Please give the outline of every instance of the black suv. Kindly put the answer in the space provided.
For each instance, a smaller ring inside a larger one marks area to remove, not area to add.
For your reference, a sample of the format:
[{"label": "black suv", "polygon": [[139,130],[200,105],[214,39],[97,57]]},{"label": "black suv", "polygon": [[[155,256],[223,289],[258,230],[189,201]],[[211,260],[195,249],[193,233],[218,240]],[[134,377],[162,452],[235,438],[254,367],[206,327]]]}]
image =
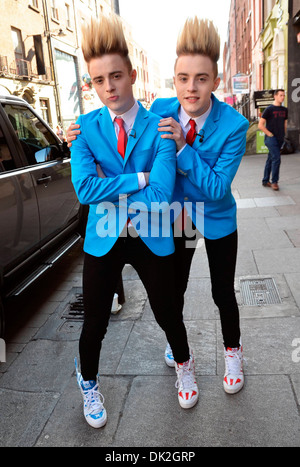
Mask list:
[{"label": "black suv", "polygon": [[71,181],[70,152],[66,144],[60,141],[49,126],[37,115],[27,102],[14,96],[0,97],[0,213],[1,219],[0,234],[1,238],[0,247],[0,336],[3,335],[4,323],[4,302],[9,297],[18,295],[34,281],[52,266],[54,262],[80,240],[86,217],[86,207],[81,206],[74,191]]}]

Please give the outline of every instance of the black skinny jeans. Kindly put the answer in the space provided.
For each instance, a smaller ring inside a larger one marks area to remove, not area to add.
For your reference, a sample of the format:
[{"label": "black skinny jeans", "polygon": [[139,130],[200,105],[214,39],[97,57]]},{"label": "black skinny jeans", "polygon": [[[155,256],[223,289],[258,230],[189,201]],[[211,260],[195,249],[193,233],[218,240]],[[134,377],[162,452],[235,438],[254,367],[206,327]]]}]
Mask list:
[{"label": "black skinny jeans", "polygon": [[[238,347],[240,338],[239,312],[234,289],[234,282],[237,253],[238,238],[237,231],[231,234],[216,240],[212,240],[204,238],[207,252],[211,278],[212,296],[215,303],[219,310],[224,344],[225,347]],[[195,248],[186,248],[186,237],[184,236],[174,238],[175,246],[175,254],[176,270],[182,274],[176,274],[176,289],[178,293],[178,300],[182,309],[184,302],[184,294],[187,287],[191,264],[195,250]]]},{"label": "black skinny jeans", "polygon": [[107,330],[114,293],[123,268],[125,264],[131,264],[137,272],[147,292],[149,300],[157,322],[164,331],[173,351],[175,361],[182,362],[189,360],[189,350],[185,325],[184,326],[181,306],[176,299],[175,292],[175,254],[161,257],[153,254],[139,237],[135,238],[128,236],[119,238],[114,246],[106,255],[99,258],[85,253],[83,276],[83,294],[85,314],[84,321],[79,343],[79,349],[82,375],[84,380],[95,380],[97,373],[102,342]]}]

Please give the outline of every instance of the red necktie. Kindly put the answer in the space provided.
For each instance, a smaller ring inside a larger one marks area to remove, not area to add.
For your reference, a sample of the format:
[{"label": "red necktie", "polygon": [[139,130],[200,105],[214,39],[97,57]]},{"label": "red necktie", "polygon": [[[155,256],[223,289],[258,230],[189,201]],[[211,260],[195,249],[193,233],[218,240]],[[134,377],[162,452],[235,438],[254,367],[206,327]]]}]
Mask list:
[{"label": "red necktie", "polygon": [[[117,146],[118,151],[124,160],[126,148],[128,138],[124,128],[124,122],[122,118],[116,116],[115,121],[119,127],[118,141]],[[131,223],[130,218],[128,217],[127,221],[127,225],[128,227]]]},{"label": "red necktie", "polygon": [[120,118],[116,117],[115,120],[119,127],[118,142],[117,147],[118,151],[124,160],[127,141],[127,135],[124,128],[124,122],[122,118]]},{"label": "red necktie", "polygon": [[[186,136],[186,143],[192,146],[197,134],[196,131],[196,124],[195,120],[191,119],[189,121],[190,125],[190,129]],[[180,215],[177,219],[177,225],[179,230],[184,231],[186,226],[187,214],[186,208],[184,207]]]},{"label": "red necktie", "polygon": [[189,124],[190,122],[190,129],[186,136],[186,142],[191,146],[192,146],[195,140],[197,134],[196,131],[196,124],[195,120],[191,119],[190,118]]}]

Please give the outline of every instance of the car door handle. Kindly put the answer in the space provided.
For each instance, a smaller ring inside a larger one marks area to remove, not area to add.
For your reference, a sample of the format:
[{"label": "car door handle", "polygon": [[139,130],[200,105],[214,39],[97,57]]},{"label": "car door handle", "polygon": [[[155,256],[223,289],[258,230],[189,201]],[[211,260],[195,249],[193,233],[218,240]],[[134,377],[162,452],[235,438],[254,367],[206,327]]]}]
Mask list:
[{"label": "car door handle", "polygon": [[52,177],[50,176],[45,176],[43,177],[42,177],[38,179],[37,180],[37,184],[41,185],[42,184],[46,184],[52,180]]}]

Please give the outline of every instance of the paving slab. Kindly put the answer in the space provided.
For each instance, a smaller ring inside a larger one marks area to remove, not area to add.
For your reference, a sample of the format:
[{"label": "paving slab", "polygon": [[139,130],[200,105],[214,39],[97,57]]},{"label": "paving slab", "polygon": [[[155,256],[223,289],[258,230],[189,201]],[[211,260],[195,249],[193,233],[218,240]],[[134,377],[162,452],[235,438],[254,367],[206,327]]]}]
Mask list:
[{"label": "paving slab", "polygon": [[263,274],[288,273],[299,273],[300,257],[300,248],[274,248],[272,243],[270,242],[269,246],[264,249],[254,249],[253,252],[256,263],[258,268],[259,274],[265,275]]},{"label": "paving slab", "polygon": [[1,447],[29,447],[34,445],[44,426],[51,415],[59,399],[59,393],[49,392],[35,392],[15,390],[10,390],[0,389],[1,422],[0,423],[0,443]]},{"label": "paving slab", "polygon": [[126,400],[127,394],[131,385],[131,379],[124,377],[100,377],[100,391],[104,396],[108,419],[105,427],[99,429],[95,429],[89,426],[86,422],[83,413],[82,397],[74,375],[70,380],[53,412],[49,417],[48,421],[43,428],[36,443],[36,447],[106,447],[110,445],[114,442],[115,433],[121,418]]},{"label": "paving slab", "polygon": [[265,219],[260,218],[256,219],[240,219],[238,224],[239,246],[239,251],[246,249],[247,250],[264,250],[269,248],[276,249],[290,248],[293,246],[285,232],[278,230],[271,230],[266,223]]},{"label": "paving slab", "polygon": [[42,391],[58,392],[64,387],[74,370],[74,360],[73,356],[77,354],[77,342],[41,340],[30,341],[1,378],[1,388],[10,389],[18,391],[44,392]]},{"label": "paving slab", "polygon": [[285,276],[287,282],[293,295],[293,296],[298,307],[300,310],[300,286],[299,288],[300,280],[300,272],[297,272],[293,273],[286,273]]},{"label": "paving slab", "polygon": [[[248,375],[262,375],[262,377],[269,375],[287,375],[300,374],[300,363],[296,364],[293,360],[293,353],[296,349],[293,345],[294,340],[300,338],[300,317],[289,317],[285,318],[241,319],[241,330],[245,361],[245,373]],[[222,374],[224,370],[224,366],[223,349],[220,341],[218,347],[217,374]],[[217,332],[217,336],[221,336],[220,332]]]},{"label": "paving slab", "polygon": [[[169,375],[174,374],[174,368],[170,368],[165,364],[164,357],[164,352],[166,344],[166,340],[165,335],[156,322],[146,321],[135,323],[123,353],[120,363],[116,372],[117,374],[132,375],[150,374],[157,375]],[[187,320],[186,325],[189,344],[193,351],[195,356],[196,372],[199,374],[216,374],[216,321],[212,320]]]},{"label": "paving slab", "polygon": [[239,205],[238,207],[237,214],[237,218],[238,220],[244,218],[268,218],[279,217],[280,215],[278,211],[278,207],[269,206],[267,207],[257,207],[255,204],[255,207],[251,207],[246,209],[239,209]]},{"label": "paving slab", "polygon": [[270,229],[271,230],[280,230],[291,231],[295,230],[300,229],[300,216],[282,216],[278,219],[279,218],[266,218],[266,222]]},{"label": "paving slab", "polygon": [[[298,406],[300,406],[300,374],[294,374],[291,376],[291,380],[292,384],[295,394],[295,396],[297,399]],[[299,339],[297,344],[298,346],[295,350],[295,364],[300,365],[300,350]]]},{"label": "paving slab", "polygon": [[175,447],[255,447],[300,446],[300,424],[297,408],[289,378],[285,375],[271,375],[264,378],[257,376],[248,376],[244,390],[235,395],[228,395],[222,390],[220,377],[204,376],[198,379],[200,391],[200,398],[198,403],[194,408],[187,410],[181,410],[177,401],[177,394],[173,387],[172,377],[164,377],[138,376],[134,380],[127,398],[126,406],[114,440],[114,446]]}]

